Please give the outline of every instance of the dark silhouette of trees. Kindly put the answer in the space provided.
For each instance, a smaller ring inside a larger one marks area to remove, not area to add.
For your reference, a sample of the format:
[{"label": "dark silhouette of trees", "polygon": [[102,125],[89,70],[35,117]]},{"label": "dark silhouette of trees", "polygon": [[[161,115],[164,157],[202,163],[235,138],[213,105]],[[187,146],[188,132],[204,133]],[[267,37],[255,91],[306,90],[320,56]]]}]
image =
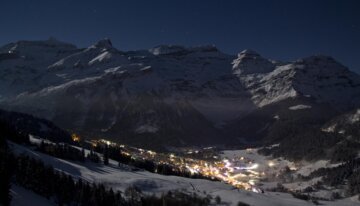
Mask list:
[{"label": "dark silhouette of trees", "polygon": [[87,159],[88,159],[93,162],[95,163],[99,163],[100,162],[100,158],[99,155],[98,155],[92,150],[91,149],[89,154],[88,152]]},{"label": "dark silhouette of trees", "polygon": [[31,115],[22,113],[6,111],[0,109],[0,124],[4,125],[9,128],[14,132],[18,134],[14,136],[9,136],[6,138],[10,138],[16,142],[28,142],[28,135],[31,134],[35,136],[39,136],[50,140],[54,142],[64,142],[68,143],[73,142],[69,133],[61,129],[55,125],[51,122],[47,120],[35,117]]},{"label": "dark silhouette of trees", "polygon": [[75,161],[85,162],[85,152],[81,149],[82,150],[72,147],[71,145],[64,143],[58,143],[54,144],[44,143],[44,141],[43,140],[38,148],[38,149],[40,152],[45,153],[49,155],[63,159]]},{"label": "dark silhouette of trees", "polygon": [[8,152],[8,148],[5,141],[3,137],[0,137],[0,205],[4,205],[6,206],[10,204],[11,198],[10,192],[11,184],[11,179],[14,168],[14,158],[12,154]]},{"label": "dark silhouette of trees", "polygon": [[109,151],[107,150],[109,150],[107,145],[105,145],[103,152],[103,163],[106,165],[110,164],[109,163]]}]

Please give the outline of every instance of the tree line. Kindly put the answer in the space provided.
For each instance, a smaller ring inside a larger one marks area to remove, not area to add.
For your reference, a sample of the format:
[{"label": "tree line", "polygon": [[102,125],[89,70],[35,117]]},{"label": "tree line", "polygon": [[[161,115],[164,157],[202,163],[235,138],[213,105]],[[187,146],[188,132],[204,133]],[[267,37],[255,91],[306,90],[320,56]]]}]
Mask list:
[{"label": "tree line", "polygon": [[163,175],[168,175],[185,177],[190,178],[201,179],[205,179],[213,181],[217,181],[218,180],[199,174],[193,174],[186,169],[182,169],[166,163],[156,163],[150,160],[136,159],[130,156],[123,153],[120,147],[113,146],[109,146],[104,144],[105,145],[95,147],[94,150],[95,151],[103,154],[104,163],[108,163],[108,158],[118,161],[119,165],[124,164],[136,167],[136,168],[143,169],[152,173],[157,173]]}]

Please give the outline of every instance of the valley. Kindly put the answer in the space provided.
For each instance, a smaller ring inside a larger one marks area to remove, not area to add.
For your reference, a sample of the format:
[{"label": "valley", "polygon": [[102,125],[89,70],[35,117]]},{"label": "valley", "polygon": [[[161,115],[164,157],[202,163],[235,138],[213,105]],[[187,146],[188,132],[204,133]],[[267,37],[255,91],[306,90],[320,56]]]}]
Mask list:
[{"label": "valley", "polygon": [[[236,205],[242,203],[252,205],[352,205],[358,203],[359,161],[360,142],[359,137],[360,76],[329,56],[316,55],[287,62],[271,60],[252,50],[245,50],[236,55],[226,54],[211,45],[188,47],[172,45],[161,45],[148,49],[132,51],[121,51],[114,47],[109,39],[103,39],[86,48],[81,48],[52,38],[44,41],[18,41],[0,47],[0,86],[0,124],[11,149],[21,161],[21,154],[36,159],[73,179],[80,191],[84,190],[78,180],[102,185],[107,189],[124,193],[135,188],[139,190],[138,201],[161,201],[156,198],[168,198],[172,201],[196,201],[212,205]],[[119,195],[118,199],[125,202],[134,200],[129,196]],[[14,190],[30,194],[16,184]],[[62,201],[62,196],[55,192],[56,197]],[[99,189],[93,184],[93,190]],[[4,149],[5,153],[12,153]]]}]

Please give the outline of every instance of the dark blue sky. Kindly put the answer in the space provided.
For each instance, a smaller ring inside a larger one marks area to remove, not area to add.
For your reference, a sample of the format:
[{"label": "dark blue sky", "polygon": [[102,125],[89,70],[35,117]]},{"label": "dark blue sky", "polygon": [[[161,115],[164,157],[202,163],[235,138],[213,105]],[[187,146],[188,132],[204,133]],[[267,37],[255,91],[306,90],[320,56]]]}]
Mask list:
[{"label": "dark blue sky", "polygon": [[81,47],[85,47],[102,38],[109,37],[117,48],[121,50],[128,50],[148,48],[161,44],[180,44],[188,46],[206,44],[214,44],[224,52],[234,54],[246,48],[254,49],[264,56],[270,58],[284,60],[290,60],[314,54],[324,54],[331,55],[353,70],[360,72],[360,0],[354,0],[243,0],[160,0],[127,1],[117,0],[100,0],[96,1],[88,0],[10,0],[0,2],[0,44],[24,39],[29,40],[47,39],[51,35],[61,40],[71,42]]}]

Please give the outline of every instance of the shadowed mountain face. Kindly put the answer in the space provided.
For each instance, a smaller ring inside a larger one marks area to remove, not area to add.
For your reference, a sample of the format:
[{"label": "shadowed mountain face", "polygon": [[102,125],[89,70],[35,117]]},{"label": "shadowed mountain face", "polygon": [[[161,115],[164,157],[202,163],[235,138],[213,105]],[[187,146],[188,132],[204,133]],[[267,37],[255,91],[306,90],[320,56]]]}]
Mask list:
[{"label": "shadowed mountain face", "polygon": [[145,147],[227,144],[235,145],[244,142],[279,142],[288,135],[283,128],[321,125],[334,116],[348,110],[359,107],[360,103],[360,77],[343,66],[330,57],[322,56],[313,56],[290,62],[278,62],[266,59],[254,51],[246,50],[235,56],[222,53],[215,46],[202,46],[190,48],[171,45],[163,45],[147,50],[125,52],[117,50],[108,39],[104,39],[85,49],[79,49],[72,45],[52,39],[45,41],[20,41],[0,47],[0,99],[3,108],[30,113],[53,121],[61,127],[77,132],[89,138],[110,138],[117,141]]}]

